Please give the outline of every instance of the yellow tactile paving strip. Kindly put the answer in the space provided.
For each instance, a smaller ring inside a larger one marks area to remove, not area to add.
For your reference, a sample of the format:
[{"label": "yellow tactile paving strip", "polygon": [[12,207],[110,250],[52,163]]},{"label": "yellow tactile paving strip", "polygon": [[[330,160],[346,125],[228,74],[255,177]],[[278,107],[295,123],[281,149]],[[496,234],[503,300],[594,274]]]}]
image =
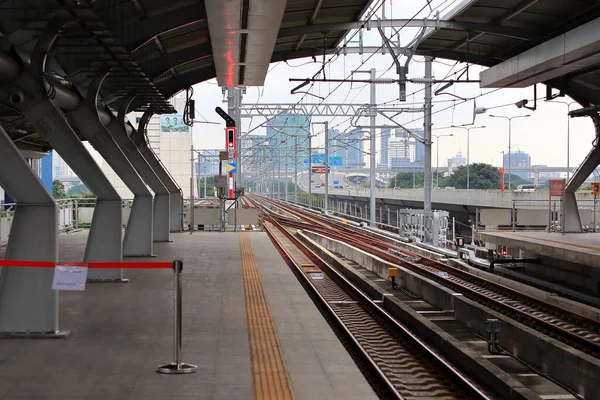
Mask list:
[{"label": "yellow tactile paving strip", "polygon": [[241,253],[248,329],[254,393],[256,400],[279,399],[283,400],[294,399],[293,389],[270,310],[265,295],[262,283],[250,242],[249,233],[243,232],[240,235],[240,247]]}]

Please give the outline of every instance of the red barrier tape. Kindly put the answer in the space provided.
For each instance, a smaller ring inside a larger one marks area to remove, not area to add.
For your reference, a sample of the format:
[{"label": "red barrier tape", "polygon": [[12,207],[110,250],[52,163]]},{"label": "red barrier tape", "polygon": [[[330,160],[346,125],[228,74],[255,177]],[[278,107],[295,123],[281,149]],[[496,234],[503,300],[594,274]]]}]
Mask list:
[{"label": "red barrier tape", "polygon": [[114,268],[121,269],[119,268],[136,269],[168,269],[173,268],[173,264],[170,262],[53,262],[33,261],[11,260],[0,260],[0,267],[28,267],[49,268],[53,268],[57,265],[66,266],[84,266],[90,268]]}]

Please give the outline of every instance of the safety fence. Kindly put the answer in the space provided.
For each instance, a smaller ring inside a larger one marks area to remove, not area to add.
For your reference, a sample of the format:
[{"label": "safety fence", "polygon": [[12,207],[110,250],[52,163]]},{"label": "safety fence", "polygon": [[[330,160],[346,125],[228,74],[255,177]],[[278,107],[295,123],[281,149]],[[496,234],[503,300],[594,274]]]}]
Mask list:
[{"label": "safety fence", "polygon": [[[180,374],[196,372],[198,366],[182,362],[182,281],[183,263],[180,259],[172,262],[56,262],[21,260],[0,260],[0,283],[2,279],[4,268],[54,268],[54,273],[52,289],[56,290],[79,291],[85,290],[88,268],[139,269],[173,269],[174,273],[174,333],[173,362],[158,366],[157,372],[168,374]],[[24,336],[14,333],[8,333],[9,336]]]},{"label": "safety fence", "polygon": [[[223,222],[226,225],[236,225],[242,227],[255,226],[259,226],[259,214],[257,209],[243,208],[235,208],[234,200],[226,200],[224,203],[224,210],[221,206],[221,201],[217,198],[206,198],[202,199],[194,199],[194,210],[193,221],[195,230],[219,230],[223,229]],[[192,222],[190,207],[191,203],[189,199],[184,199],[183,214],[183,226],[188,227]]]},{"label": "safety fence", "polygon": [[[553,231],[560,231],[562,227],[562,200],[557,198],[550,200],[513,200],[511,208],[484,208],[478,209],[476,220],[476,224],[479,229],[497,229],[503,227],[509,228],[515,231],[520,230],[543,229]],[[600,217],[596,199],[578,199],[577,203],[583,231],[597,231]]]}]

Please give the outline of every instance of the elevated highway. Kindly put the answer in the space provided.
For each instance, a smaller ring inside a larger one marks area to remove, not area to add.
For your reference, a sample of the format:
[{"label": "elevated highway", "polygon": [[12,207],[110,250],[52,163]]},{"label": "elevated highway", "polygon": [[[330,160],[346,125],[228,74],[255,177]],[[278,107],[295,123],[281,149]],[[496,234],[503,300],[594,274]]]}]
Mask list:
[{"label": "elevated highway", "polygon": [[[532,209],[547,209],[549,202],[549,192],[541,191],[529,193],[513,192],[496,190],[460,189],[449,190],[445,189],[437,189],[432,191],[432,208],[474,215],[477,209],[484,208],[509,209],[513,207]],[[378,206],[398,206],[404,208],[423,209],[423,189],[377,189],[376,195]],[[341,189],[330,188],[329,193],[330,198],[337,200],[350,200],[362,203],[369,203],[369,188]],[[588,192],[576,192],[576,197],[580,208],[588,208],[593,206],[593,195]],[[312,190],[314,194],[322,195],[325,191],[321,188]]]}]

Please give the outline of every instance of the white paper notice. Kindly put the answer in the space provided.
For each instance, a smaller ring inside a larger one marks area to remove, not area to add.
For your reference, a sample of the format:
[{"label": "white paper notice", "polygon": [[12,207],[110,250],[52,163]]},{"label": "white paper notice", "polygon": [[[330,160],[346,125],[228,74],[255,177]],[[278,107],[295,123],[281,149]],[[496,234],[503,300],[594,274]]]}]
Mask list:
[{"label": "white paper notice", "polygon": [[53,280],[52,289],[59,290],[84,291],[87,278],[88,267],[80,266],[71,266],[57,265],[55,268]]}]

